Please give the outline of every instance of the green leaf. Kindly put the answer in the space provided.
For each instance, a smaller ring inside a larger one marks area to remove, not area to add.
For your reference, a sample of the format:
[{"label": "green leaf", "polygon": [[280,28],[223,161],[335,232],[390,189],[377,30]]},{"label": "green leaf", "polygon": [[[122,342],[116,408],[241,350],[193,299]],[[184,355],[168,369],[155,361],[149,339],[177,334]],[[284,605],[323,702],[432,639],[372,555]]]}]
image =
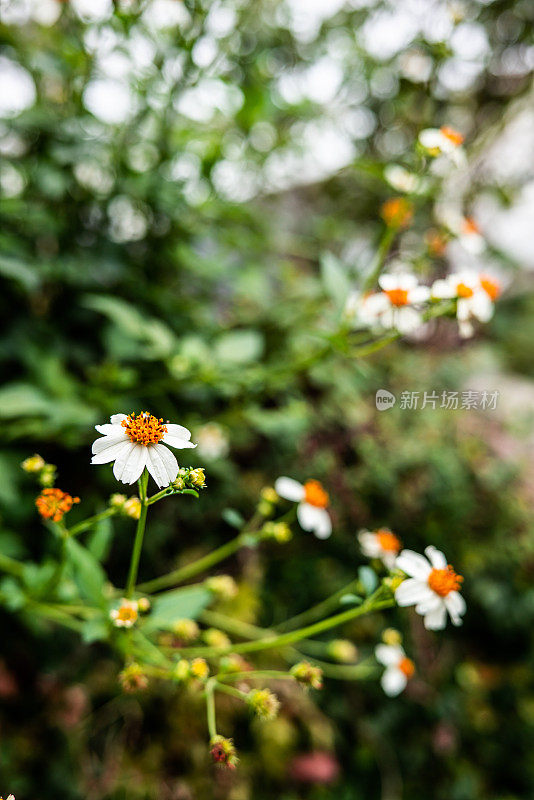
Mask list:
[{"label": "green leaf", "polygon": [[34,290],[38,287],[40,282],[39,277],[35,268],[18,259],[2,255],[0,258],[0,274],[6,278],[11,278],[20,282],[26,289],[30,291]]},{"label": "green leaf", "polygon": [[82,640],[86,643],[91,643],[95,641],[100,641],[108,639],[109,635],[109,626],[105,617],[99,616],[85,621],[81,632]]},{"label": "green leaf", "polygon": [[0,596],[5,607],[12,611],[16,611],[23,607],[26,603],[27,599],[18,582],[13,577],[5,577],[0,582]]},{"label": "green leaf", "polygon": [[40,391],[30,384],[18,383],[13,383],[6,386],[0,390],[0,417],[7,418],[5,419],[26,416],[46,416],[50,410],[51,403]]},{"label": "green leaf", "polygon": [[361,566],[358,571],[358,577],[364,588],[366,595],[370,595],[376,588],[378,584],[378,578],[374,570],[367,566]]},{"label": "green leaf", "polygon": [[143,620],[142,628],[145,632],[160,629],[172,629],[173,624],[178,620],[183,618],[196,619],[213,599],[212,593],[201,587],[195,586],[174,590],[157,597],[153,601],[151,612]]},{"label": "green leaf", "polygon": [[94,556],[86,548],[79,544],[76,540],[71,538],[66,540],[66,552],[72,571],[74,580],[82,598],[93,602],[99,605],[103,605],[105,599],[103,591],[106,580],[106,576],[101,566]]},{"label": "green leaf", "polygon": [[322,282],[325,290],[338,308],[344,307],[351,288],[350,283],[345,269],[342,263],[332,254],[328,252],[322,255],[320,261]]},{"label": "green leaf", "polygon": [[245,525],[245,520],[239,511],[235,509],[231,508],[224,508],[221,514],[223,520],[230,526],[237,529],[241,529]]},{"label": "green leaf", "polygon": [[217,360],[221,360],[233,364],[242,364],[254,361],[260,358],[263,353],[264,345],[263,337],[258,331],[252,330],[235,330],[224,334],[217,339],[215,343],[215,356]]},{"label": "green leaf", "polygon": [[97,561],[102,562],[107,558],[111,545],[113,534],[113,527],[111,519],[108,517],[99,521],[95,526],[95,528],[87,538],[87,550]]}]

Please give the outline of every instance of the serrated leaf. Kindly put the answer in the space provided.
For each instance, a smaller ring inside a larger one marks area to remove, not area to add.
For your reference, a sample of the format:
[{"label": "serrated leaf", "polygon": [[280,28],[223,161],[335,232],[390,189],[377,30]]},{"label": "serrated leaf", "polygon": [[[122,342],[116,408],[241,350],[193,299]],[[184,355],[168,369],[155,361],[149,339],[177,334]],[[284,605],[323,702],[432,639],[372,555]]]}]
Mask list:
[{"label": "serrated leaf", "polygon": [[142,626],[144,631],[147,632],[159,629],[170,630],[176,621],[183,618],[196,619],[212,600],[212,594],[202,587],[194,586],[174,590],[157,597],[153,600],[150,614],[143,618]]},{"label": "serrated leaf", "polygon": [[94,556],[84,547],[74,539],[71,538],[66,540],[66,553],[75,583],[82,598],[101,606],[104,602],[104,598],[103,591],[106,580],[106,576],[101,566]]}]

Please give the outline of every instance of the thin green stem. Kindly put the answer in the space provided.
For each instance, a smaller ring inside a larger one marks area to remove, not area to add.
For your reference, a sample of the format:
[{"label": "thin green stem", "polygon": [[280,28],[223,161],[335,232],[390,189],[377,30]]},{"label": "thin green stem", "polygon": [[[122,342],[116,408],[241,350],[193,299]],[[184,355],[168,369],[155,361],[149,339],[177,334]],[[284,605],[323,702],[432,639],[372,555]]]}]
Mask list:
[{"label": "thin green stem", "polygon": [[31,602],[27,608],[52,621],[60,623],[64,626],[76,631],[80,633],[83,628],[83,622],[75,619],[68,614],[66,614],[56,607],[41,603]]},{"label": "thin green stem", "polygon": [[221,673],[214,676],[215,679],[219,682],[242,680],[251,680],[260,679],[273,680],[286,679],[295,680],[295,678],[287,672],[285,672],[278,670],[252,670],[236,673]]},{"label": "thin green stem", "polygon": [[210,679],[206,686],[206,706],[208,730],[211,739],[217,736],[216,723],[214,692],[214,684],[213,679]]},{"label": "thin green stem", "polygon": [[24,564],[4,554],[0,554],[0,570],[1,570],[17,577],[22,577],[24,570]]},{"label": "thin green stem", "polygon": [[367,278],[364,285],[364,289],[368,290],[374,288],[376,284],[394,239],[399,229],[398,227],[388,226],[385,229],[378,246],[375,261]]},{"label": "thin green stem", "polygon": [[241,533],[238,536],[223,545],[205,556],[185,566],[172,571],[167,574],[139,585],[136,590],[145,593],[151,593],[182,583],[186,580],[202,572],[231,555],[246,544],[246,536]]},{"label": "thin green stem", "polygon": [[116,514],[118,510],[115,508],[109,508],[104,511],[78,523],[71,528],[66,530],[67,536],[74,536],[92,527],[99,522]]},{"label": "thin green stem", "polygon": [[354,580],[321,602],[301,613],[276,626],[277,630],[283,632],[297,628],[304,623],[313,621],[336,609],[339,604],[339,600],[346,594],[351,592],[358,586],[359,578]]},{"label": "thin green stem", "polygon": [[247,698],[247,693],[239,690],[233,687],[225,685],[225,684],[217,682],[216,686],[218,690],[234,697],[245,702]]},{"label": "thin green stem", "polygon": [[145,530],[148,507],[147,500],[148,471],[145,469],[139,481],[139,488],[141,504],[141,510],[139,519],[137,525],[128,578],[125,595],[128,599],[132,596],[137,578],[139,564]]}]

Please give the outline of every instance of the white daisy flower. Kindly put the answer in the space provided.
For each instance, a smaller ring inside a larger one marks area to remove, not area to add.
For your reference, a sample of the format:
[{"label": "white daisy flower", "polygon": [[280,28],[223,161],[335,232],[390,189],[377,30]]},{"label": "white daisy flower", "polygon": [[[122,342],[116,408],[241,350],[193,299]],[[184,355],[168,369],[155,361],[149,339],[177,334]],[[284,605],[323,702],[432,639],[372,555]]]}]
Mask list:
[{"label": "white daisy flower", "polygon": [[164,444],[179,449],[197,447],[190,441],[191,435],[189,430],[178,424],[165,423],[146,412],[139,414],[116,414],[111,416],[109,424],[95,426],[97,431],[104,436],[94,441],[92,447],[92,464],[102,464],[114,461],[113,471],[116,479],[128,484],[133,484],[139,479],[146,466],[159,488],[166,487],[176,479],[179,467],[174,455]]},{"label": "white daisy flower", "polygon": [[466,217],[461,219],[460,228],[454,232],[457,234],[459,244],[468,252],[474,255],[480,255],[485,249],[486,243],[479,227],[472,217]]},{"label": "white daisy flower", "polygon": [[454,625],[462,625],[461,618],[466,609],[465,601],[458,590],[463,580],[462,576],[455,573],[451,565],[448,565],[444,554],[432,546],[425,548],[426,557],[410,550],[402,550],[396,561],[396,566],[411,577],[402,582],[395,592],[395,600],[399,606],[415,605],[416,612],[424,616],[424,626],[431,631],[445,628],[447,611]]},{"label": "white daisy flower", "polygon": [[421,131],[418,138],[420,144],[426,150],[427,154],[435,158],[444,156],[453,162],[456,166],[460,167],[464,165],[466,160],[462,146],[464,139],[463,135],[449,126],[443,126],[440,128],[431,128]]},{"label": "white daisy flower", "polygon": [[375,650],[375,658],[386,667],[381,679],[381,684],[384,691],[388,696],[393,697],[401,693],[405,688],[409,679],[413,676],[415,669],[413,661],[407,657],[403,648],[399,645],[378,644]]},{"label": "white daisy flower", "polygon": [[396,329],[403,334],[412,333],[424,323],[418,306],[430,298],[430,288],[418,284],[415,276],[410,274],[382,274],[378,281],[380,288],[384,291],[374,293],[365,298],[365,302],[361,312],[362,319],[370,324],[377,324],[386,329]]},{"label": "white daisy flower", "polygon": [[299,523],[303,529],[314,533],[317,538],[324,539],[328,538],[332,532],[332,526],[330,516],[327,510],[329,503],[329,496],[319,481],[313,480],[306,481],[304,485],[295,480],[288,477],[281,477],[276,480],[274,487],[277,494],[281,497],[298,503],[297,516]]},{"label": "white daisy flower", "polygon": [[473,319],[483,322],[488,322],[493,315],[495,299],[499,296],[500,288],[497,282],[491,278],[472,272],[450,274],[447,278],[436,281],[431,288],[431,296],[435,299],[452,299],[457,298],[457,315],[460,335],[465,338],[472,337],[474,330],[472,323]]},{"label": "white daisy flower", "polygon": [[120,606],[110,612],[110,617],[116,627],[121,627],[130,628],[134,625],[138,618],[139,605],[137,601],[133,600],[129,600],[122,598],[120,602]]},{"label": "white daisy flower", "polygon": [[358,533],[358,540],[363,554],[369,558],[378,558],[382,560],[387,569],[391,570],[395,567],[396,559],[401,549],[401,543],[397,536],[390,530],[386,528],[382,528],[374,531],[363,530]]},{"label": "white daisy flower", "polygon": [[390,164],[385,167],[384,173],[384,177],[391,187],[398,191],[403,192],[408,194],[417,193],[425,190],[427,186],[428,182],[415,174],[407,170],[402,166],[398,164]]}]

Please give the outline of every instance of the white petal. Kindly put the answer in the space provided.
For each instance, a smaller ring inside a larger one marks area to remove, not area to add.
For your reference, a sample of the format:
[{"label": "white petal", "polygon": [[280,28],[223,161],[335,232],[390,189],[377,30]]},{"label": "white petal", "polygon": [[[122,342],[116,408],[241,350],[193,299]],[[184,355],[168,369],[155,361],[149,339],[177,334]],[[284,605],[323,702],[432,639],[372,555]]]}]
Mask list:
[{"label": "white petal", "polygon": [[276,492],[279,496],[291,501],[298,502],[303,499],[305,493],[303,485],[293,479],[286,477],[280,477],[275,482],[274,487]]},{"label": "white petal", "polygon": [[[122,444],[120,453],[116,456],[113,471],[115,478],[122,481],[122,476],[124,472],[126,464],[132,452],[136,447],[141,446],[128,440],[127,442]],[[127,480],[122,482],[128,482]]]},{"label": "white petal", "polygon": [[390,571],[394,569],[396,565],[396,561],[397,557],[393,551],[385,551],[381,556],[384,564]]},{"label": "white petal", "polygon": [[[332,525],[329,513],[324,509],[317,509],[316,525],[313,531],[316,537],[320,539],[326,539],[332,534]],[[298,514],[298,508],[297,510],[297,516]]]},{"label": "white petal", "polygon": [[440,130],[436,128],[432,128],[430,129],[426,129],[420,132],[418,139],[422,146],[429,149],[440,148],[442,147],[444,137]]},{"label": "white petal", "polygon": [[426,286],[421,285],[415,287],[409,291],[408,295],[408,299],[409,303],[419,303],[426,302],[430,297],[430,289]]},{"label": "white petal", "polygon": [[188,440],[170,433],[165,433],[162,439],[162,442],[177,449],[194,448],[198,445],[194,444]]},{"label": "white petal", "polygon": [[421,555],[411,550],[404,549],[396,559],[396,566],[412,577],[418,578],[425,581],[427,579],[431,569],[429,562]]},{"label": "white petal", "polygon": [[396,665],[404,658],[404,650],[399,646],[395,646],[383,644],[378,644],[375,649],[375,656],[378,661],[385,666]]},{"label": "white petal", "polygon": [[431,591],[431,596],[417,603],[415,609],[417,613],[423,616],[435,610],[442,602],[441,596]]},{"label": "white petal", "polygon": [[191,432],[185,427],[177,424],[171,423],[166,423],[167,432],[172,436],[180,439],[184,439],[188,442],[191,438]]},{"label": "white petal", "polygon": [[445,569],[447,566],[447,560],[443,552],[431,545],[425,548],[425,553],[427,557],[430,561],[433,567],[437,569]]},{"label": "white petal", "polygon": [[451,592],[444,598],[444,602],[454,625],[461,625],[462,623],[461,616],[465,613],[466,609],[465,600],[458,591]]},{"label": "white petal", "polygon": [[147,462],[146,466],[159,488],[167,486],[175,480],[178,473],[178,463],[173,453],[160,443],[151,445],[147,448],[148,452]]},{"label": "white petal", "polygon": [[120,425],[120,423],[128,418],[127,414],[120,413],[119,414],[115,414],[110,417],[110,420],[111,424],[116,425]]},{"label": "white petal", "polygon": [[413,308],[405,306],[397,310],[395,326],[398,330],[400,332],[404,334],[408,334],[413,332],[421,326],[423,321],[420,313]]},{"label": "white petal", "polygon": [[444,603],[440,603],[436,608],[436,609],[428,613],[424,617],[424,625],[429,630],[439,630],[445,628],[446,624],[446,607]]},{"label": "white petal", "polygon": [[399,669],[393,666],[387,668],[384,672],[381,679],[381,684],[384,691],[389,697],[395,697],[403,691],[407,684],[407,676]]},{"label": "white petal", "polygon": [[[101,450],[98,454],[93,455],[91,462],[93,464],[104,464],[113,461],[122,455],[131,443],[128,438],[115,443],[106,448]],[[108,441],[108,436],[104,438]]]},{"label": "white petal", "polygon": [[426,582],[415,578],[411,578],[402,582],[399,587],[395,590],[395,600],[399,606],[406,606],[424,602],[429,600],[434,594]]},{"label": "white petal", "polygon": [[108,436],[110,435],[112,436],[122,434],[126,435],[124,426],[107,423],[102,425],[96,425],[95,428],[100,434]]},{"label": "white petal", "polygon": [[470,322],[466,321],[459,321],[459,325],[458,328],[460,336],[465,339],[470,338],[474,335],[474,327]]},{"label": "white petal", "polygon": [[97,439],[93,442],[92,447],[92,453],[97,454],[116,444],[123,442],[128,441],[127,435],[123,431],[123,433],[115,435],[107,435]]},{"label": "white petal", "polygon": [[147,461],[148,449],[147,447],[141,444],[134,444],[134,447],[130,453],[123,469],[121,480],[124,483],[133,484],[139,479],[145,467]]},{"label": "white petal", "polygon": [[300,526],[305,530],[314,532],[318,524],[318,512],[322,510],[305,502],[300,502],[297,508],[297,516]]},{"label": "white petal", "polygon": [[487,293],[483,290],[475,292],[472,298],[471,312],[480,322],[487,322],[492,318],[494,310],[494,305]]},{"label": "white petal", "polygon": [[376,558],[382,556],[382,549],[375,534],[368,531],[362,531],[358,533],[358,540],[363,554],[370,558]]},{"label": "white petal", "polygon": [[449,280],[436,280],[432,286],[431,291],[431,296],[437,299],[453,299],[456,295],[456,289]]}]

